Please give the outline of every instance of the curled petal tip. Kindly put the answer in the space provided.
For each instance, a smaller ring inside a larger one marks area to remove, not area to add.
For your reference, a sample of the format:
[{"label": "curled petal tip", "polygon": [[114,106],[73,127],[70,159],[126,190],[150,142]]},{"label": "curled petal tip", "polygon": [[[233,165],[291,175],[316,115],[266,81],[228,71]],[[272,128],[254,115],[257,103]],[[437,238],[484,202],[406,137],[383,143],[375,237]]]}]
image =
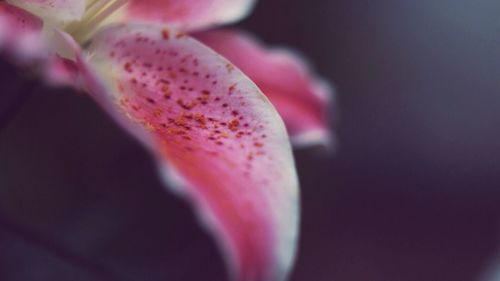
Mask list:
[{"label": "curled petal tip", "polygon": [[78,67],[75,62],[71,60],[55,55],[48,59],[45,65],[45,70],[43,74],[46,80],[50,85],[55,86],[76,86],[79,73]]},{"label": "curled petal tip", "polygon": [[231,30],[217,30],[198,33],[194,36],[224,56],[237,66],[254,81],[274,105],[286,123],[288,131],[294,143],[301,146],[312,145],[321,145],[330,146],[331,140],[328,118],[328,113],[331,107],[333,96],[333,90],[324,80],[317,78],[305,60],[294,52],[287,49],[273,49],[267,48],[251,36],[243,33]]},{"label": "curled petal tip", "polygon": [[313,146],[318,146],[324,148],[328,152],[334,151],[335,146],[335,142],[334,138],[329,131],[321,128],[314,130],[309,130],[301,134],[297,134],[292,137],[291,140],[294,146],[298,148],[305,148]]},{"label": "curled petal tip", "polygon": [[246,16],[252,9],[255,4],[256,0],[206,0],[202,1],[196,0],[131,0],[129,6],[127,16],[130,19],[166,23],[181,30],[187,31],[205,29],[215,25],[234,22]]}]

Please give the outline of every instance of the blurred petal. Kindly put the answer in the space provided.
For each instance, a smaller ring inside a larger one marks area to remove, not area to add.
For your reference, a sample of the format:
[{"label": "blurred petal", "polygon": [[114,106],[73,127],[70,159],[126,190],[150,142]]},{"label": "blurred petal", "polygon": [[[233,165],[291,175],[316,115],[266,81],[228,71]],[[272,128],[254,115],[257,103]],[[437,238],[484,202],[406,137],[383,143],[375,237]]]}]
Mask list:
[{"label": "blurred petal", "polygon": [[[43,21],[36,16],[22,9],[4,2],[0,2],[0,48],[7,52],[13,60],[13,62],[22,65],[28,65],[40,70],[41,76],[45,78],[47,82],[53,85],[74,85],[77,75],[77,69],[74,63],[58,55],[57,52],[64,49],[74,49],[74,46],[68,47],[68,40],[56,40],[63,37],[48,36],[48,31],[42,35]],[[67,38],[70,39],[69,34]],[[50,37],[50,40],[46,39]]]},{"label": "blurred petal", "polygon": [[38,16],[46,21],[53,22],[67,22],[79,20],[83,15],[85,11],[87,0],[7,0],[7,2],[24,9]]},{"label": "blurred petal", "polygon": [[[119,25],[101,31],[90,46],[91,61],[80,61],[88,89],[101,105],[118,121],[150,148],[159,161],[161,172],[174,189],[192,200],[202,219],[214,234],[225,253],[235,278],[242,281],[283,280],[290,269],[295,252],[298,216],[298,187],[291,149],[284,125],[279,116],[267,99],[252,82],[230,63],[196,40],[174,31],[148,25]],[[104,84],[99,77],[107,79]]]},{"label": "blurred petal", "polygon": [[308,145],[323,144],[328,146],[332,140],[328,125],[328,111],[332,94],[332,90],[327,83],[315,77],[305,61],[294,53],[284,49],[268,49],[252,37],[240,32],[229,30],[218,30],[199,33],[194,36],[231,61],[253,80],[272,102],[284,120],[295,145]]},{"label": "blurred petal", "polygon": [[157,0],[131,0],[129,4],[129,17],[150,21],[163,22],[182,30],[195,30],[208,27],[219,24],[234,22],[242,18],[248,14],[254,5],[255,0]]},{"label": "blurred petal", "polygon": [[46,82],[52,86],[70,86],[77,89],[81,89],[78,82],[79,70],[76,61],[76,55],[81,53],[81,48],[69,34],[60,30],[55,29],[50,31],[45,30],[44,35],[44,47],[49,50],[44,57],[39,62],[40,75],[44,78]]},{"label": "blurred petal", "polygon": [[4,2],[0,2],[0,48],[7,50],[7,51],[20,59],[29,59],[37,56],[39,52],[41,42],[40,39],[43,23],[39,18],[21,9]]},{"label": "blurred petal", "polygon": [[47,61],[46,68],[43,74],[46,80],[53,86],[65,86],[67,85],[72,86],[76,86],[78,75],[78,70],[77,66],[74,61],[58,56],[60,55],[55,55]]},{"label": "blurred petal", "polygon": [[500,281],[500,257],[495,257],[495,258],[488,262],[486,266],[485,271],[480,274],[480,276],[479,280],[482,281]]}]

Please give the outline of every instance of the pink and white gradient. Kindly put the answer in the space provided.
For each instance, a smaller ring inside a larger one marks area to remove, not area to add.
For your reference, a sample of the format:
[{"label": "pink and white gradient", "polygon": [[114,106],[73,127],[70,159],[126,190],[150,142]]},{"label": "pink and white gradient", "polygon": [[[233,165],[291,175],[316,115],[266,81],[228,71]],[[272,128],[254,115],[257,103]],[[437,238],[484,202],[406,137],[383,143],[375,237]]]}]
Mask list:
[{"label": "pink and white gradient", "polygon": [[287,125],[288,131],[295,145],[304,146],[321,144],[329,147],[332,141],[329,129],[328,110],[332,101],[332,89],[325,81],[315,76],[305,60],[288,49],[280,48],[267,48],[261,43],[249,35],[235,30],[213,30],[195,34],[197,38],[231,61],[255,82],[274,105]]},{"label": "pink and white gradient", "polygon": [[[207,1],[181,0],[135,0],[114,2],[65,0],[0,0],[0,46],[8,52],[15,52],[19,58],[43,70],[43,77],[53,83],[70,85],[78,89],[84,89],[121,126],[148,148],[156,161],[165,184],[192,202],[199,216],[224,251],[233,279],[240,281],[278,281],[286,279],[293,264],[297,244],[299,213],[299,194],[297,177],[286,124],[293,139],[304,139],[303,143],[327,142],[326,108],[330,95],[325,83],[314,77],[301,59],[288,52],[266,49],[245,36],[225,31],[197,34],[204,44],[185,33],[235,21],[246,15],[254,5],[253,0],[213,0]],[[110,15],[110,19],[97,22],[89,21],[89,11],[96,8],[101,15]],[[17,50],[30,37],[28,45],[36,47],[33,52]],[[112,3],[120,10],[109,10]]]}]

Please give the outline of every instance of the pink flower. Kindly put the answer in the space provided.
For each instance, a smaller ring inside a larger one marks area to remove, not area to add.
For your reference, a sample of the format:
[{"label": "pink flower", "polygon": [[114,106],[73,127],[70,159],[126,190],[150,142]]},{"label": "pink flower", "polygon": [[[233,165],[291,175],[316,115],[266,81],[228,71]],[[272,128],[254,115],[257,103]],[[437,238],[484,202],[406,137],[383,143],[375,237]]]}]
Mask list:
[{"label": "pink flower", "polygon": [[[298,183],[288,135],[282,120],[268,98],[284,119],[292,139],[298,144],[330,143],[325,112],[331,94],[325,83],[312,77],[309,69],[300,58],[287,51],[266,49],[247,36],[234,31],[211,31],[194,34],[203,43],[186,34],[236,20],[248,13],[254,3],[250,0],[9,0],[0,2],[0,46],[15,58],[20,64],[36,67],[49,83],[68,84],[78,89],[84,89],[121,125],[150,150],[168,187],[192,201],[202,221],[215,236],[226,256],[234,279],[243,281],[284,280],[293,264],[298,233],[299,205]],[[227,57],[230,61],[217,54],[214,50]]]}]

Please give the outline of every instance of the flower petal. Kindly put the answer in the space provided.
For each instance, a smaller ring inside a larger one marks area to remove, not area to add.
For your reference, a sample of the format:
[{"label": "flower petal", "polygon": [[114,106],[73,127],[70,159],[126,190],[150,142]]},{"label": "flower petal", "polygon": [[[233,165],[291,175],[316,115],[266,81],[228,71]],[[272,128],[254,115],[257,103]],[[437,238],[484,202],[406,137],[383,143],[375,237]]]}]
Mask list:
[{"label": "flower petal", "polygon": [[331,141],[331,136],[328,126],[328,111],[332,94],[331,88],[322,80],[315,77],[304,60],[292,52],[285,49],[269,49],[250,36],[240,32],[229,30],[217,30],[195,34],[197,38],[231,61],[253,80],[272,102],[284,120],[294,143],[299,146],[320,144],[329,145]]},{"label": "flower petal", "polygon": [[11,4],[26,10],[38,16],[46,21],[58,23],[75,21],[81,19],[85,11],[87,0],[7,0],[7,2]]},{"label": "flower petal", "polygon": [[42,20],[30,13],[17,7],[4,2],[0,2],[0,50],[8,54],[7,58],[17,65],[28,67],[39,70],[38,74],[45,79],[45,81],[54,86],[60,86],[65,85],[76,86],[76,82],[78,71],[75,64],[71,61],[58,55],[58,50],[69,49],[67,40],[56,40],[61,37],[48,36],[49,32],[42,32],[43,25]]},{"label": "flower petal", "polygon": [[218,24],[234,22],[242,18],[247,15],[255,4],[255,0],[157,0],[131,0],[129,4],[129,9],[128,16],[137,19],[167,23],[184,31],[205,28]]},{"label": "flower petal", "polygon": [[77,79],[79,74],[79,70],[75,62],[66,58],[62,57],[58,55],[55,55],[50,57],[50,58],[45,65],[45,70],[42,75],[51,86],[72,86],[77,89],[79,88]]},{"label": "flower petal", "polygon": [[4,49],[18,57],[27,59],[37,56],[39,44],[40,36],[43,24],[41,20],[28,12],[4,2],[0,2],[0,48]]},{"label": "flower petal", "polygon": [[230,63],[196,40],[177,32],[150,25],[128,25],[113,26],[101,31],[90,46],[91,62],[80,61],[88,89],[102,106],[118,121],[150,148],[159,161],[161,172],[172,187],[193,201],[201,217],[224,249],[235,278],[242,281],[283,280],[289,270],[294,258],[297,233],[298,211],[298,187],[292,154],[286,130],[279,116],[267,99],[252,82]]}]

